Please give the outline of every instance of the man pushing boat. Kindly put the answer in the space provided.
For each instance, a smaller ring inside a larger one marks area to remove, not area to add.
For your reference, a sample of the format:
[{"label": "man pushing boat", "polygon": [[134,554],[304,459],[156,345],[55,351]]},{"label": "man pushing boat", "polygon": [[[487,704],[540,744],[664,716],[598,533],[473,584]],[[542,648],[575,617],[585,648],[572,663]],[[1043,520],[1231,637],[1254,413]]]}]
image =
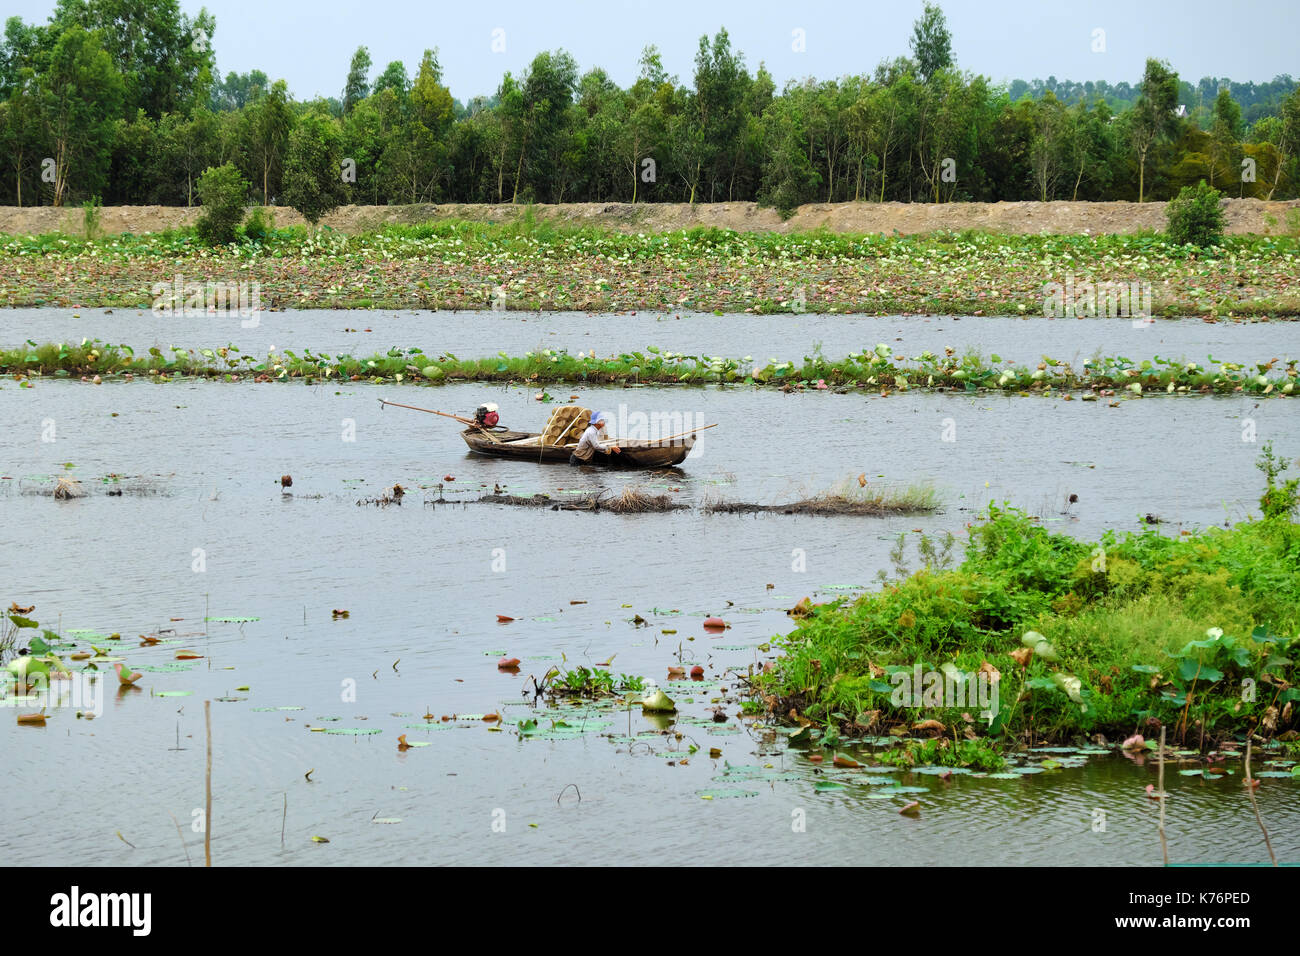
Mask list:
[{"label": "man pushing boat", "polygon": [[569,465],[600,465],[613,463],[621,453],[619,446],[613,444],[607,445],[603,444],[606,420],[602,412],[597,411],[591,415],[590,422],[570,456]]}]

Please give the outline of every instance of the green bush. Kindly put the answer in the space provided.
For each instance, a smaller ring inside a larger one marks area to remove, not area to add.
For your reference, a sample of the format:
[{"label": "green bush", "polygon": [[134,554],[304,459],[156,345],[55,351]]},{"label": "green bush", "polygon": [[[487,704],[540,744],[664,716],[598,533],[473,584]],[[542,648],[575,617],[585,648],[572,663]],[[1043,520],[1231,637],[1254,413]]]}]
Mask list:
[{"label": "green bush", "polygon": [[219,167],[209,167],[198,179],[196,187],[203,209],[196,223],[196,232],[200,240],[208,245],[221,245],[233,242],[237,239],[237,228],[243,218],[245,201],[249,184],[232,164],[227,163]]},{"label": "green bush", "polygon": [[264,242],[274,230],[274,213],[264,215],[264,207],[256,206],[250,213],[243,227],[243,233],[245,240],[252,242]]},{"label": "green bush", "polygon": [[[1266,444],[1257,463],[1265,478],[1264,519],[1168,538],[1152,527],[1121,535],[1108,531],[1095,543],[1049,532],[1020,510],[993,506],[972,526],[965,558],[956,570],[924,569],[857,598],[812,606],[794,632],[773,642],[785,652],[773,669],[755,677],[757,695],[774,714],[787,714],[792,707],[813,721],[826,721],[832,729],[857,734],[935,717],[951,731],[966,725],[981,733],[1062,741],[1079,734],[1127,735],[1147,717],[1173,725],[1176,742],[1197,743],[1202,727],[1217,738],[1267,722],[1267,735],[1300,729],[1300,673],[1295,662],[1300,640],[1300,528],[1290,520],[1300,504],[1300,479],[1282,480],[1287,463]],[[963,674],[991,669],[1001,675],[1000,708],[987,730],[974,725],[969,700],[900,705],[893,696],[897,674],[917,667],[930,672],[949,663]],[[1240,690],[1247,676],[1273,686],[1257,700],[1243,700]],[[903,752],[899,759],[948,764],[936,754]],[[1046,648],[1025,641],[1029,631],[1045,639]]]},{"label": "green bush", "polygon": [[1275,455],[1271,442],[1264,444],[1257,466],[1266,475],[1266,489],[1259,502],[1265,518],[1279,518],[1290,519],[1300,508],[1300,479],[1294,479],[1279,481],[1279,476],[1288,469],[1289,465],[1285,460]]},{"label": "green bush", "polygon": [[1184,187],[1175,199],[1170,201],[1167,208],[1168,225],[1167,234],[1172,241],[1180,245],[1190,244],[1205,248],[1222,242],[1225,223],[1224,213],[1220,207],[1221,193],[1208,185],[1202,180],[1195,186]]}]

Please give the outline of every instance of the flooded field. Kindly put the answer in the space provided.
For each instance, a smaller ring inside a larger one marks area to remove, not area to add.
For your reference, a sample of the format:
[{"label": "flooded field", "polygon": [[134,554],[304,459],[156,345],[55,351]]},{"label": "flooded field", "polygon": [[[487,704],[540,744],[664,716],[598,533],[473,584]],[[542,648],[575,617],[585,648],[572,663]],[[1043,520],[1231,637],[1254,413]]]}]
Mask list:
[{"label": "flooded field", "polygon": [[[204,700],[212,700],[213,782],[212,850],[214,864],[761,862],[955,864],[1159,863],[1153,763],[1109,753],[1033,754],[1012,777],[822,769],[775,727],[741,717],[736,675],[769,659],[798,599],[833,600],[871,586],[900,533],[963,531],[988,502],[1006,500],[1079,537],[1159,517],[1168,533],[1239,520],[1257,506],[1256,443],[1240,440],[1248,418],[1259,441],[1300,445],[1300,424],[1288,403],[1217,397],[1134,399],[1118,405],[1008,396],[795,394],[712,388],[585,389],[574,393],[590,408],[674,412],[717,423],[678,472],[610,473],[470,457],[454,422],[378,404],[380,397],[464,414],[486,399],[500,404],[504,425],[538,429],[549,411],[527,389],[465,385],[426,389],[191,382],[90,384],[39,379],[31,390],[0,384],[0,510],[9,533],[0,560],[3,600],[36,606],[31,616],[80,646],[99,645],[145,676],[121,692],[109,664],[101,717],[78,720],[73,707],[52,708],[44,728],[0,721],[9,780],[0,799],[0,853],[15,860],[39,830],[46,864],[177,864],[202,859],[202,837],[189,826],[204,802]],[[546,316],[540,327],[604,350],[654,342],[675,350],[752,351],[748,337],[774,353],[861,348],[908,322],[904,347],[1047,350],[1052,328],[1087,329],[1060,345],[1087,354],[1101,326],[1012,320],[838,319],[746,319],[790,334],[725,337],[721,319],[611,316],[589,341],[585,316]],[[1172,763],[1165,778],[1171,862],[1253,862],[1268,858],[1240,778],[1181,777]],[[277,347],[345,348],[351,327],[384,330],[374,349],[420,341],[473,355],[486,327],[503,350],[537,345],[531,316],[439,315],[436,336],[419,332],[428,315],[265,314]],[[880,519],[707,515],[699,509],[717,499],[776,504],[863,474],[868,483],[933,482],[943,507],[933,516]],[[530,680],[551,666],[606,663],[610,672],[656,679],[680,702],[676,723],[614,706],[535,707]],[[493,490],[564,497],[630,485],[670,495],[692,508],[671,514],[617,515],[459,503]],[[1119,333],[1174,337],[1137,353],[1231,351],[1239,361],[1280,352],[1286,325],[1223,328],[1190,321]],[[1266,778],[1256,795],[1280,861],[1300,859],[1300,781]],[[111,340],[200,344],[194,331],[112,324],[92,312],[85,330]],[[29,337],[36,320],[15,312],[0,315],[1,339]],[[37,340],[77,334],[71,317],[52,317]],[[57,480],[77,479],[86,497],[56,501]],[[408,491],[399,506],[366,504],[397,483]],[[700,664],[703,681],[670,679],[668,668]],[[916,820],[897,813],[916,794],[924,806]],[[723,633],[702,628],[710,614],[728,621]],[[501,656],[520,658],[518,673],[497,668]]]}]

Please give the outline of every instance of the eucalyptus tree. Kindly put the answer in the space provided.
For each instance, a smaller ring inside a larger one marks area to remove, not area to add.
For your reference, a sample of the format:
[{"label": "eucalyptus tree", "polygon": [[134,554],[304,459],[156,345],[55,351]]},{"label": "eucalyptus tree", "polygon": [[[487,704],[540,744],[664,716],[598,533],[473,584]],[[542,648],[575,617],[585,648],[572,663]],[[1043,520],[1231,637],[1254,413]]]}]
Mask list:
[{"label": "eucalyptus tree", "polygon": [[518,201],[522,191],[526,198],[534,199],[541,194],[553,195],[562,188],[554,174],[549,176],[544,161],[548,156],[553,160],[563,153],[562,138],[567,134],[566,125],[570,120],[569,112],[577,79],[577,66],[571,55],[563,51],[539,53],[533,60],[521,80],[515,81],[508,73],[500,89],[501,108],[510,155],[514,160],[512,202]]},{"label": "eucalyptus tree", "polygon": [[201,73],[210,76],[215,67],[212,43],[216,21],[204,8],[192,17],[181,12],[178,0],[58,0],[49,27],[59,33],[76,26],[89,32],[96,31],[121,80],[120,115],[132,119],[140,109],[153,120],[167,112],[187,109],[201,89]]},{"label": "eucalyptus tree", "polygon": [[781,96],[766,112],[763,118],[767,145],[760,202],[772,205],[787,217],[798,205],[814,200],[822,178],[811,163],[808,108],[813,97],[807,96],[808,86],[796,84],[792,81]]},{"label": "eucalyptus tree", "polygon": [[1300,85],[1299,83],[1281,103],[1278,116],[1270,123],[1259,122],[1255,125],[1261,128],[1262,136],[1256,137],[1272,144],[1277,153],[1272,184],[1265,198],[1271,200],[1284,176],[1289,175],[1293,184],[1292,192],[1300,192],[1300,159]]},{"label": "eucalyptus tree", "polygon": [[340,173],[342,157],[339,134],[335,123],[318,109],[299,118],[289,137],[284,174],[284,201],[299,212],[314,226],[322,216],[347,201],[347,190]]},{"label": "eucalyptus tree", "polygon": [[568,172],[571,177],[581,175],[584,195],[597,201],[621,197],[624,181],[621,175],[623,141],[628,132],[632,95],[622,90],[609,77],[603,69],[595,68],[584,74],[579,80],[571,125],[573,131],[569,146],[579,151],[581,160]]},{"label": "eucalyptus tree", "polygon": [[[690,101],[689,119],[698,129],[698,135],[690,134],[681,138],[681,144],[687,151],[695,169],[687,176],[691,189],[689,201],[693,203],[700,185],[707,181],[710,202],[716,198],[719,184],[724,178],[733,183],[739,155],[738,135],[745,124],[744,102],[750,80],[741,55],[733,51],[726,29],[720,29],[711,44],[707,36],[701,36],[695,60],[694,91]],[[679,136],[686,131],[679,129]]]},{"label": "eucalyptus tree", "polygon": [[110,142],[109,165],[101,193],[103,202],[110,205],[124,204],[132,201],[173,205],[180,196],[169,188],[170,177],[165,152],[159,140],[157,125],[141,108],[130,120],[118,118],[114,122]]},{"label": "eucalyptus tree", "polygon": [[389,89],[393,90],[399,101],[403,101],[409,91],[410,81],[404,64],[400,61],[391,61],[376,79],[371,90],[371,95],[378,95],[383,91]]},{"label": "eucalyptus tree", "polygon": [[192,206],[194,202],[194,187],[198,177],[208,167],[217,163],[218,122],[214,114],[204,107],[196,107],[188,117],[173,113],[165,114],[158,124],[158,137],[161,155],[179,187],[182,179],[185,206]]},{"label": "eucalyptus tree", "polygon": [[1169,135],[1175,124],[1174,110],[1177,104],[1178,76],[1163,62],[1148,58],[1138,97],[1129,117],[1129,125],[1131,142],[1138,158],[1139,176],[1138,202],[1144,201],[1147,160],[1152,147]]},{"label": "eucalyptus tree", "polygon": [[369,72],[372,66],[372,61],[367,47],[361,44],[354,53],[351,60],[342,95],[342,111],[344,115],[350,114],[357,104],[366,98],[369,92]]},{"label": "eucalyptus tree", "polygon": [[264,205],[271,205],[271,195],[279,192],[284,159],[294,118],[289,102],[287,86],[284,80],[278,80],[258,96],[242,112],[247,157],[252,169],[261,181]]},{"label": "eucalyptus tree", "polygon": [[26,68],[10,82],[5,100],[0,100],[0,153],[8,159],[7,168],[13,175],[15,204],[21,208],[24,201],[23,184],[34,168],[40,151],[43,129],[37,106],[35,77],[31,69]]},{"label": "eucalyptus tree", "polygon": [[36,65],[38,54],[47,53],[56,36],[47,27],[25,24],[19,16],[11,16],[5,22],[4,36],[0,41],[0,100],[8,100],[19,87],[30,84],[33,70]]},{"label": "eucalyptus tree", "polygon": [[[1209,170],[1209,186],[1215,186],[1216,179],[1228,180],[1233,178],[1239,166],[1240,144],[1244,130],[1241,109],[1226,86],[1219,90],[1213,105],[1213,117],[1210,133],[1211,140]],[[1235,176],[1240,183],[1240,176]]]},{"label": "eucalyptus tree", "polygon": [[619,163],[631,182],[631,202],[637,202],[641,184],[657,183],[668,162],[666,152],[669,120],[673,107],[675,80],[665,73],[658,49],[652,45],[643,49],[639,62],[640,71],[626,98],[626,116],[616,141]]},{"label": "eucalyptus tree", "polygon": [[268,77],[263,71],[254,69],[242,74],[234,72],[227,73],[224,80],[214,83],[210,96],[210,108],[214,113],[225,111],[240,111],[270,86]]},{"label": "eucalyptus tree", "polygon": [[917,65],[918,77],[925,83],[941,71],[950,69],[954,64],[951,46],[951,34],[947,27],[946,18],[939,5],[926,2],[921,16],[914,24],[912,37],[909,44]]},{"label": "eucalyptus tree", "polygon": [[64,29],[37,71],[33,100],[45,130],[45,147],[51,151],[47,158],[51,165],[53,205],[61,206],[68,197],[71,184],[75,181],[81,193],[88,196],[100,189],[109,165],[115,118],[120,114],[123,92],[121,75],[115,68],[109,54],[103,50],[101,36],[73,26]]},{"label": "eucalyptus tree", "polygon": [[1071,133],[1068,142],[1069,163],[1073,181],[1071,200],[1078,201],[1081,187],[1087,182],[1092,197],[1099,198],[1107,194],[1111,186],[1118,158],[1114,138],[1113,116],[1106,101],[1099,97],[1093,106],[1082,100],[1070,110]]},{"label": "eucalyptus tree", "polygon": [[1056,189],[1064,174],[1068,163],[1068,150],[1071,133],[1070,114],[1050,90],[1042,99],[1032,104],[1034,116],[1034,134],[1031,147],[1031,162],[1035,187],[1040,201],[1046,202],[1055,195]]},{"label": "eucalyptus tree", "polygon": [[970,175],[977,160],[975,146],[978,141],[978,129],[975,122],[988,91],[981,77],[968,81],[954,70],[947,69],[931,75],[926,83],[918,88],[914,147],[918,168],[926,190],[934,202],[954,199],[960,176]]}]

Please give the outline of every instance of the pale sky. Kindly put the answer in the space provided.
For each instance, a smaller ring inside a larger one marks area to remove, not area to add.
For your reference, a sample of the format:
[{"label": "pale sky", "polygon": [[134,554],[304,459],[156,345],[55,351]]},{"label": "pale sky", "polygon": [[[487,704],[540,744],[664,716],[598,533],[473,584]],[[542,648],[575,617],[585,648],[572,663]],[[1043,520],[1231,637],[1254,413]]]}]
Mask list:
[{"label": "pale sky", "polygon": [[[667,70],[689,85],[699,36],[725,26],[751,72],[763,60],[780,88],[788,79],[827,78],[870,71],[883,59],[907,54],[912,22],[921,14],[922,0],[784,0],[497,0],[477,2],[434,0],[181,0],[181,8],[192,14],[204,6],[216,16],[215,50],[220,73],[261,68],[273,79],[285,78],[297,99],[340,94],[352,52],[360,43],[368,46],[375,65],[371,79],[391,60],[402,59],[412,74],[425,47],[439,47],[445,82],[459,100],[495,91],[505,70],[520,72],[538,51],[565,48],[584,70],[600,65],[623,87],[633,82],[641,49],[650,42],[660,47]],[[1185,0],[1181,2],[1135,2],[1131,0],[947,0],[941,4],[948,19],[958,66],[1002,82],[1021,77],[1138,82],[1148,55],[1169,60],[1182,78],[1194,82],[1205,75],[1263,82],[1285,72],[1300,79],[1300,5],[1293,0]],[[54,0],[6,0],[4,16],[17,15],[29,22],[46,22]],[[505,52],[492,52],[493,30],[504,30]],[[1096,29],[1104,30],[1104,52],[1092,51]],[[796,29],[804,31],[804,52],[794,50]]]}]

